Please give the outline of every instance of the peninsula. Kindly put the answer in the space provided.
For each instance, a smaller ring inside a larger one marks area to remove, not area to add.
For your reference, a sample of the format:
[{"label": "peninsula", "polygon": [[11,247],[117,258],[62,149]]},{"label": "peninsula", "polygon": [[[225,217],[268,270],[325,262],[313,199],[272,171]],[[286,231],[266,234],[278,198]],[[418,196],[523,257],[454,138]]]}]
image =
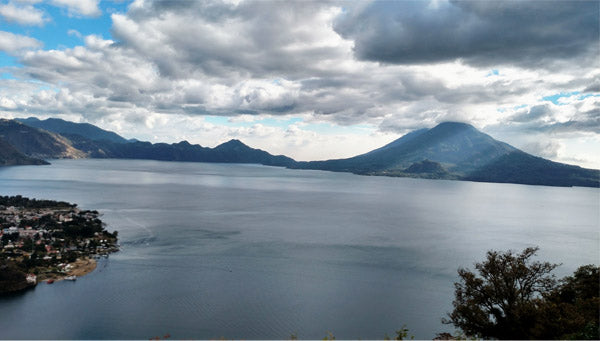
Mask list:
[{"label": "peninsula", "polygon": [[68,279],[73,280],[94,270],[96,265],[94,258],[118,251],[117,232],[108,232],[97,211],[83,210],[78,209],[76,204],[58,201],[29,199],[18,195],[16,196],[0,196],[0,294],[15,292],[34,286],[39,282],[44,281],[51,283],[57,280]]}]

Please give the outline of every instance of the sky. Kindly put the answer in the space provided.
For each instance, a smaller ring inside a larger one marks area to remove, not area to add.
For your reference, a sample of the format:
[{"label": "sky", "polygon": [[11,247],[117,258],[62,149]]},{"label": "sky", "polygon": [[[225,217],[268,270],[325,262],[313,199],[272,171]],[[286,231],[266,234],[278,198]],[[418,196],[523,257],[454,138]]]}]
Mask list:
[{"label": "sky", "polygon": [[194,1],[0,0],[0,118],[56,117],[78,122],[88,122],[128,137],[155,142],[177,142],[183,140],[211,147],[233,138],[275,154],[284,154],[301,161],[350,157],[384,145],[413,130],[448,121],[465,122],[524,151],[556,161],[600,169],[600,1],[592,1],[266,1]]}]

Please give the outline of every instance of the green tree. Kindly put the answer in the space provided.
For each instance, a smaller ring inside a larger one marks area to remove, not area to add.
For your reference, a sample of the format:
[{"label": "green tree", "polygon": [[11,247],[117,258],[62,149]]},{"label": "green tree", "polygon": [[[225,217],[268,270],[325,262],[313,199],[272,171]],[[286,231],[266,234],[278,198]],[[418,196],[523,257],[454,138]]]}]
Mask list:
[{"label": "green tree", "polygon": [[474,336],[486,338],[515,339],[535,338],[539,317],[539,312],[544,301],[543,297],[556,287],[556,281],[551,273],[558,265],[545,262],[539,262],[530,260],[538,252],[538,247],[527,248],[521,253],[489,251],[484,262],[474,264],[478,274],[462,268],[458,270],[460,281],[455,283],[455,298],[453,302],[454,310],[448,314],[448,319],[444,319],[444,323],[452,324],[459,328],[469,336]]},{"label": "green tree", "polygon": [[540,313],[540,324],[537,329],[536,337],[542,339],[558,338],[563,339],[600,339],[600,268],[592,265],[588,265],[579,267],[572,276],[565,277],[560,281],[560,285],[547,296]]}]

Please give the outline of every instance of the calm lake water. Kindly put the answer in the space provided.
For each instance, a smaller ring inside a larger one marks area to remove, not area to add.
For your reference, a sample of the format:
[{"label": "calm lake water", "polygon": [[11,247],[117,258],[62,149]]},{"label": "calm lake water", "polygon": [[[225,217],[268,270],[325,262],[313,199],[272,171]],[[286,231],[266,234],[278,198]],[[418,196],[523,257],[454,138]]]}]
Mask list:
[{"label": "calm lake water", "polygon": [[57,160],[50,166],[0,167],[0,194],[60,200],[78,203],[81,208],[99,210],[110,231],[118,230],[123,250],[100,262],[96,271],[75,281],[41,285],[16,297],[0,298],[0,339],[144,339],[169,334],[174,338],[288,338],[292,333],[301,338],[321,339],[330,331],[338,338],[381,338],[406,325],[417,338],[431,338],[441,331],[453,332],[455,328],[441,324],[441,318],[450,310],[457,267],[472,267],[474,262],[484,260],[486,250],[521,250],[528,246],[540,246],[539,259],[563,264],[555,271],[559,277],[572,273],[579,265],[600,263],[600,190],[588,188],[566,188],[376,177],[249,165],[162,162],[130,160]]}]

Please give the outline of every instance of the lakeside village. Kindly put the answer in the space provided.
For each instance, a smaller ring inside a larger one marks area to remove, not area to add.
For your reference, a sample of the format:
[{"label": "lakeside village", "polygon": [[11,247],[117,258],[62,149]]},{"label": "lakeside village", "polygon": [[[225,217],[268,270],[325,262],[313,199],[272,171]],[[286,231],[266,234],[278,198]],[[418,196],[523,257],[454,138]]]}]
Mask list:
[{"label": "lakeside village", "polygon": [[18,291],[32,287],[43,281],[50,284],[57,280],[73,280],[94,270],[96,265],[95,257],[107,257],[109,253],[118,251],[117,232],[110,233],[104,229],[105,224],[100,220],[98,211],[78,210],[77,205],[59,201],[29,199],[21,196],[0,196],[0,294]]}]

